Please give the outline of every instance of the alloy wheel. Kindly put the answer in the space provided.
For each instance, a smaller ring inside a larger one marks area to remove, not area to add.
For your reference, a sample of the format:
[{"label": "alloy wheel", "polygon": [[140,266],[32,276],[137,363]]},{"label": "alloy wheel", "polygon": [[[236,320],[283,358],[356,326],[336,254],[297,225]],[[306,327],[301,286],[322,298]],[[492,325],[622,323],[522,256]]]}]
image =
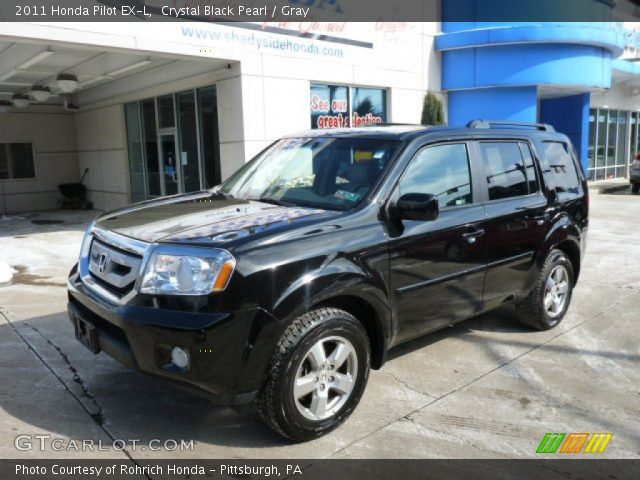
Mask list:
[{"label": "alloy wheel", "polygon": [[552,270],[549,275],[546,282],[544,300],[544,307],[548,315],[552,318],[556,317],[562,313],[567,301],[569,293],[569,275],[567,270],[564,265],[556,265]]},{"label": "alloy wheel", "polygon": [[349,398],[354,388],[357,376],[358,362],[356,351],[350,341],[340,336],[331,336],[317,341],[305,354],[296,374],[292,392],[296,406],[300,414],[309,420],[318,421],[326,419],[336,414],[345,404]]}]

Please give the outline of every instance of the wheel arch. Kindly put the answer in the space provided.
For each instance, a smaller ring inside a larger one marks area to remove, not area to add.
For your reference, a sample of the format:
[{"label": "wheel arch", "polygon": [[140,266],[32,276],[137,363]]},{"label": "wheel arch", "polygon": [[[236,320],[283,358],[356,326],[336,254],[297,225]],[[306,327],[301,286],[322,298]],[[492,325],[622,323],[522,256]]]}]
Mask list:
[{"label": "wheel arch", "polygon": [[368,336],[371,349],[371,368],[378,369],[386,362],[387,342],[383,322],[378,313],[371,303],[356,295],[339,295],[333,297],[327,298],[313,305],[312,309],[327,307],[332,307],[340,309],[354,316],[364,327]]},{"label": "wheel arch", "polygon": [[576,284],[579,276],[581,264],[581,258],[580,249],[575,241],[567,239],[555,245],[554,248],[562,251],[568,256],[572,266],[573,272],[573,281],[574,285]]},{"label": "wheel arch", "polygon": [[555,224],[548,234],[545,240],[544,245],[540,252],[537,263],[540,270],[550,253],[555,249],[563,251],[569,258],[571,262],[574,274],[574,286],[577,281],[581,270],[581,260],[582,256],[580,239],[582,234],[579,229],[566,218],[564,218]]}]

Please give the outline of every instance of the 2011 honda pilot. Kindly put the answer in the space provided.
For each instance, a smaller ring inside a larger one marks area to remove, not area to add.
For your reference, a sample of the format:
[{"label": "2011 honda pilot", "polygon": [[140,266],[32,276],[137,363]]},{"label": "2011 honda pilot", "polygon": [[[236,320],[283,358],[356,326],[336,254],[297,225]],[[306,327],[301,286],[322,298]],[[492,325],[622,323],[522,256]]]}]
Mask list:
[{"label": "2011 honda pilot", "polygon": [[464,129],[391,126],[308,132],[278,140],[213,190],[144,202],[100,216],[86,231],[78,264],[72,269],[68,283],[69,312],[78,339],[95,353],[102,351],[128,366],[187,385],[210,396],[217,404],[238,405],[255,401],[262,418],[279,433],[296,442],[318,437],[342,424],[360,402],[371,368],[381,368],[390,348],[416,337],[512,302],[519,320],[534,329],[553,329],[565,316],[580,270],[588,223],[587,184],[569,139],[546,125],[474,121]]}]

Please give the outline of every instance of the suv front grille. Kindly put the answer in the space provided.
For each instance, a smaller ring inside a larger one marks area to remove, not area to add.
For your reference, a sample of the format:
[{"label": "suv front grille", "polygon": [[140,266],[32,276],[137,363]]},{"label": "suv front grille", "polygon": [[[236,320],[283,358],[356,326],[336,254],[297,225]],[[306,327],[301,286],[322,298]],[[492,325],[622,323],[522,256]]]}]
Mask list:
[{"label": "suv front grille", "polygon": [[98,284],[120,297],[124,296],[132,290],[141,265],[142,259],[140,256],[118,249],[94,238],[91,247],[89,255],[89,273]]}]

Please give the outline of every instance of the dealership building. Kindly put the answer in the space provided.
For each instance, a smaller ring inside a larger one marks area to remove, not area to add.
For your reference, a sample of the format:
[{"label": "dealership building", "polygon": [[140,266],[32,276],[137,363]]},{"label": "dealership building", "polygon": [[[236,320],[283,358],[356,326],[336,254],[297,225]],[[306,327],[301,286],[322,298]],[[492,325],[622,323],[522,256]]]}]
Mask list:
[{"label": "dealership building", "polygon": [[345,127],[376,123],[419,123],[425,92],[434,92],[441,98],[449,125],[462,126],[477,118],[549,123],[571,137],[590,181],[627,177],[630,161],[640,149],[638,130],[640,122],[640,65],[635,64],[639,36],[628,23],[503,23],[442,21],[431,23],[251,23],[231,24],[200,22],[85,23],[0,23],[0,212],[13,213],[55,209],[61,197],[57,185],[83,180],[95,209],[108,210],[142,200],[212,187],[279,137],[306,129]]}]

